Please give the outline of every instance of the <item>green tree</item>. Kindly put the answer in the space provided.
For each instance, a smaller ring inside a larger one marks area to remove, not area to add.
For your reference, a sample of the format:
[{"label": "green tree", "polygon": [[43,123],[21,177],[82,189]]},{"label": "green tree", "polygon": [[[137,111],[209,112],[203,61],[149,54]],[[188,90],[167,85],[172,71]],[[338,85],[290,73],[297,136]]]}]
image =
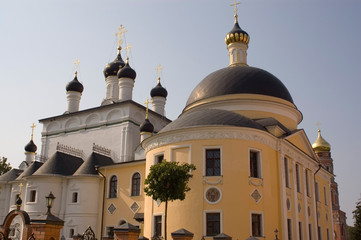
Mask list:
[{"label": "green tree", "polygon": [[358,202],[356,202],[356,209],[351,213],[353,213],[354,225],[353,227],[348,228],[348,232],[349,240],[360,240],[361,238],[361,200],[360,198]]},{"label": "green tree", "polygon": [[10,163],[7,162],[7,158],[3,157],[1,157],[0,164],[0,175],[1,175],[7,172],[13,168],[11,167]]},{"label": "green tree", "polygon": [[165,213],[164,217],[165,235],[165,240],[167,240],[167,219],[168,201],[181,200],[185,199],[186,192],[190,191],[190,187],[188,185],[189,179],[193,176],[190,170],[194,170],[197,168],[192,164],[188,164],[186,163],[180,164],[177,162],[168,162],[163,159],[162,163],[156,164],[151,166],[150,171],[145,181],[145,186],[144,190],[147,196],[151,196],[153,200],[160,201],[165,203]]}]

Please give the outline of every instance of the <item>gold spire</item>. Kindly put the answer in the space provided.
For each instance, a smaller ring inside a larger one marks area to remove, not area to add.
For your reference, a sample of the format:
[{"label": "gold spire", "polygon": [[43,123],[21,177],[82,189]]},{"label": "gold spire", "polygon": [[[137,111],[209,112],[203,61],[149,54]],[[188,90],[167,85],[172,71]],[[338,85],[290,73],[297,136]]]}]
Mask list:
[{"label": "gold spire", "polygon": [[234,13],[235,13],[234,18],[235,16],[235,23],[239,22],[238,21],[238,17],[237,10],[238,12],[237,5],[241,4],[241,2],[237,2],[237,0],[234,0],[234,4],[229,5],[232,6],[236,7],[235,8]]},{"label": "gold spire", "polygon": [[120,25],[119,29],[118,27],[118,31],[119,32],[115,33],[115,35],[118,39],[118,50],[119,52],[121,50],[121,46],[123,42],[123,36],[127,31],[123,25]]},{"label": "gold spire", "polygon": [[146,117],[144,118],[148,119],[148,111],[149,109],[148,104],[151,103],[148,98],[146,102],[145,101],[146,107]]},{"label": "gold spire", "polygon": [[160,82],[160,75],[163,68],[163,66],[159,64],[157,68],[156,68],[158,75],[158,85]]},{"label": "gold spire", "polygon": [[31,139],[32,141],[33,139],[34,128],[36,127],[36,126],[34,123],[29,127],[32,128]]},{"label": "gold spire", "polygon": [[127,56],[126,60],[129,61],[129,57],[130,49],[133,47],[129,44],[127,44],[127,46],[125,48],[127,55]]},{"label": "gold spire", "polygon": [[322,130],[318,129],[318,137],[314,143],[312,144],[312,148],[313,148],[315,152],[329,152],[331,150],[331,146],[330,145],[321,135],[321,131]]},{"label": "gold spire", "polygon": [[80,64],[80,60],[77,58],[74,63],[75,67],[75,76],[77,77],[79,62]]}]

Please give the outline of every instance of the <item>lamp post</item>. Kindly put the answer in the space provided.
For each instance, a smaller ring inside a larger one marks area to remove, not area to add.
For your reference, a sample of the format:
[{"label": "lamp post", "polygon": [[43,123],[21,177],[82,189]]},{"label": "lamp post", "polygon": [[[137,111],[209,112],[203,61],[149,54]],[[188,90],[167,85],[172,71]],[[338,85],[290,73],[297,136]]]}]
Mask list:
[{"label": "lamp post", "polygon": [[278,237],[278,230],[276,228],[274,232],[275,234],[275,240],[279,240]]},{"label": "lamp post", "polygon": [[54,201],[55,197],[52,193],[51,191],[49,195],[45,197],[47,202],[47,207],[48,209],[47,214],[51,215],[51,213],[50,209],[52,208]]}]

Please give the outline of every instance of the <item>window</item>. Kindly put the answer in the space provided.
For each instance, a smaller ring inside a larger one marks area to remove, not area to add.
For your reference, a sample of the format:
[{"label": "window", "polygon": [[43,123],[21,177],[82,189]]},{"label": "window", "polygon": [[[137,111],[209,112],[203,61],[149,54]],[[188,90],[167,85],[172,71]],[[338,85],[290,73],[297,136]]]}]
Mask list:
[{"label": "window", "polygon": [[309,198],[310,196],[309,181],[309,173],[307,172],[309,172],[306,168],[305,172],[305,176],[306,186],[306,193]]},{"label": "window", "polygon": [[312,240],[312,225],[310,224],[308,225],[309,229],[309,240]]},{"label": "window", "polygon": [[288,235],[288,240],[292,240],[292,220],[291,219],[287,219],[287,223]]},{"label": "window", "polygon": [[206,236],[215,236],[219,234],[220,234],[220,213],[206,213]]},{"label": "window", "polygon": [[256,151],[250,151],[249,155],[250,159],[250,177],[257,178],[261,178],[261,169],[260,156],[260,152]]},{"label": "window", "polygon": [[154,216],[154,229],[153,233],[154,232],[153,236],[162,236],[162,216],[160,215],[156,216]]},{"label": "window", "polygon": [[78,192],[73,192],[72,194],[72,198],[71,202],[73,203],[77,203],[78,201]]},{"label": "window", "polygon": [[114,227],[106,227],[106,236],[109,237],[113,238],[114,236]]},{"label": "window", "polygon": [[299,240],[303,240],[303,235],[302,222],[299,222]]},{"label": "window", "polygon": [[36,200],[36,190],[30,190],[29,194],[29,198],[28,202],[35,202]]},{"label": "window", "polygon": [[322,226],[318,226],[318,240],[322,240],[322,235],[321,230],[322,232],[321,227]]},{"label": "window", "polygon": [[164,159],[164,154],[159,155],[155,156],[155,164],[161,163]]},{"label": "window", "polygon": [[329,229],[327,227],[327,233],[326,231],[327,235],[327,240],[331,240],[330,239]]},{"label": "window", "polygon": [[284,162],[285,176],[285,181],[286,187],[290,188],[288,187],[290,187],[289,177],[289,173],[288,160],[287,158],[284,158]]},{"label": "window", "polygon": [[316,201],[320,201],[319,196],[319,189],[318,182],[315,182],[315,186],[316,196]]},{"label": "window", "polygon": [[112,176],[110,179],[109,190],[109,198],[116,198],[117,196],[117,178],[116,176]]},{"label": "window", "polygon": [[324,188],[324,199],[325,205],[328,205],[327,198],[327,193],[325,185]]},{"label": "window", "polygon": [[69,233],[69,238],[73,238],[74,234],[75,236],[75,232],[74,228],[70,228]]},{"label": "window", "polygon": [[296,164],[296,182],[297,192],[301,193],[299,192],[301,192],[300,181],[299,166],[300,165]]},{"label": "window", "polygon": [[262,215],[260,214],[252,214],[251,218],[252,224],[252,236],[257,237],[261,237],[262,235]]},{"label": "window", "polygon": [[135,173],[134,175],[133,173],[132,180],[132,189],[131,196],[139,196],[140,194],[140,182],[141,178],[139,173]]},{"label": "window", "polygon": [[221,174],[221,164],[220,153],[220,149],[206,149],[206,176],[220,176]]}]

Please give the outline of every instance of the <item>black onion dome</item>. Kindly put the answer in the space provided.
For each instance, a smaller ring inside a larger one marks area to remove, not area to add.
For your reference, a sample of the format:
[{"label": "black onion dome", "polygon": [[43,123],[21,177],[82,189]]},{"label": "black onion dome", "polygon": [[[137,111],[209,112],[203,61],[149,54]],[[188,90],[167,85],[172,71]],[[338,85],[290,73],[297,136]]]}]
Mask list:
[{"label": "black onion dome", "polygon": [[120,68],[122,68],[125,64],[121,56],[120,51],[117,56],[113,62],[107,64],[103,71],[105,77],[112,76],[116,76]]},{"label": "black onion dome", "polygon": [[266,131],[262,125],[251,119],[242,115],[235,113],[231,111],[216,109],[203,109],[195,111],[187,112],[179,116],[179,118],[174,121],[170,123],[161,130],[160,133],[179,129],[183,129],[192,127],[211,126],[231,126],[252,128],[261,130]]},{"label": "black onion dome", "polygon": [[150,120],[146,118],[142,125],[140,127],[140,132],[148,132],[152,133],[154,129],[154,128],[153,124],[149,121]]},{"label": "black onion dome", "polygon": [[232,43],[239,42],[241,43],[248,44],[250,39],[248,33],[241,29],[237,21],[236,21],[233,28],[232,29],[226,36],[225,39],[227,46]]},{"label": "black onion dome", "polygon": [[167,90],[163,87],[162,86],[160,82],[158,82],[158,84],[152,89],[150,93],[151,97],[153,97],[157,96],[166,98],[168,94]]},{"label": "black onion dome", "polygon": [[66,91],[74,91],[82,93],[84,89],[83,85],[78,81],[77,76],[75,76],[73,80],[69,82],[66,86]]},{"label": "black onion dome", "polygon": [[201,81],[194,89],[190,95],[186,104],[187,106],[197,101],[213,97],[232,94],[257,94],[270,96],[280,98],[293,103],[293,100],[288,90],[278,78],[266,71],[258,68],[246,66],[231,66],[216,71],[210,74]]},{"label": "black onion dome", "polygon": [[37,149],[37,146],[34,144],[33,140],[30,140],[28,144],[26,145],[24,149],[25,149],[26,153],[27,152],[35,153]]},{"label": "black onion dome", "polygon": [[130,78],[134,80],[136,78],[136,74],[135,70],[134,70],[130,67],[128,62],[125,62],[127,63],[123,66],[125,67],[120,68],[117,74],[117,77],[120,78]]}]

